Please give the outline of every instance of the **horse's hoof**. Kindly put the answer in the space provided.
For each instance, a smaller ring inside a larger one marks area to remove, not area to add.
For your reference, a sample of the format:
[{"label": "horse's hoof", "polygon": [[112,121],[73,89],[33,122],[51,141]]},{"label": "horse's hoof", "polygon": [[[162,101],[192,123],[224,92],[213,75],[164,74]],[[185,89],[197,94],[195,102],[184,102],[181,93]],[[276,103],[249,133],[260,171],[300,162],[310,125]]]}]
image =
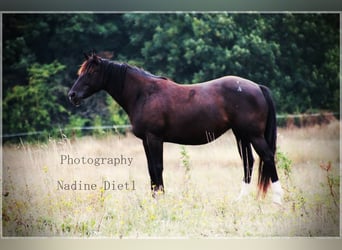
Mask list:
[{"label": "horse's hoof", "polygon": [[272,198],[273,202],[274,203],[280,205],[282,205],[282,197],[278,195],[273,195],[273,200]]},{"label": "horse's hoof", "polygon": [[279,181],[275,181],[277,182],[272,183],[272,188],[273,194],[272,198],[274,203],[281,205],[282,204],[282,200],[283,194],[284,193],[283,189],[282,189]]},{"label": "horse's hoof", "polygon": [[241,190],[238,196],[235,200],[235,201],[239,201],[243,199],[242,198],[246,196],[250,193],[251,185],[252,184],[248,183],[242,182],[241,189]]},{"label": "horse's hoof", "polygon": [[154,188],[156,189],[152,190],[152,196],[154,199],[158,199],[160,197],[164,194],[164,188],[162,187],[158,187],[160,188]]}]

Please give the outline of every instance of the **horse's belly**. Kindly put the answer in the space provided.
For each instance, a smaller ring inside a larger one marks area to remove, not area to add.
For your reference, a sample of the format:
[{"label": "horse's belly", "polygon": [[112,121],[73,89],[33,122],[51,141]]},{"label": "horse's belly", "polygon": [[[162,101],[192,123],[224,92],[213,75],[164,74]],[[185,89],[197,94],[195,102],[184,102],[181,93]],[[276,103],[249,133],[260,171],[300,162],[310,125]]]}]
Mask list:
[{"label": "horse's belly", "polygon": [[[188,145],[194,145],[205,144],[210,142],[216,139],[229,129],[229,122],[228,118],[223,109],[213,108],[209,109],[208,107],[215,106],[210,103],[206,103],[207,105],[202,105],[202,107],[199,105],[195,106],[198,108],[192,107],[179,107],[178,112],[174,112],[168,117],[165,128],[165,140],[171,142]],[[207,108],[202,108],[204,106]]]},{"label": "horse's belly", "polygon": [[199,145],[209,143],[213,141],[219,137],[230,128],[211,129],[205,130],[207,129],[185,128],[187,129],[182,128],[184,129],[174,129],[170,131],[171,132],[165,135],[164,141],[174,143],[186,145]]}]

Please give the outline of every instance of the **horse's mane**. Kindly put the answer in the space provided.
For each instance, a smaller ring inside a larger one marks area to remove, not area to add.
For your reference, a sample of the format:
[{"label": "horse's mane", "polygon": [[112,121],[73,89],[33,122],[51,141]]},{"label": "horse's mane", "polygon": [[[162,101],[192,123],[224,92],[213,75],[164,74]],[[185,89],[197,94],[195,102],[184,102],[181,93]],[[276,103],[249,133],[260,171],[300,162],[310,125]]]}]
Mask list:
[{"label": "horse's mane", "polygon": [[99,57],[93,57],[83,62],[78,71],[78,75],[80,75],[86,72],[90,72],[90,73],[94,70],[94,66],[101,62],[99,61],[105,62],[106,65],[110,64],[121,65],[119,66],[124,65],[128,68],[134,70],[140,74],[144,76],[156,78],[163,79],[167,80],[168,78],[162,76],[158,76],[151,73],[141,68],[124,63],[113,61],[111,61],[107,59],[103,59]]},{"label": "horse's mane", "polygon": [[127,64],[126,64],[128,68],[132,69],[145,76],[155,78],[168,80],[166,79],[169,79],[163,76],[153,75],[155,74],[150,73],[150,72],[138,67]]}]

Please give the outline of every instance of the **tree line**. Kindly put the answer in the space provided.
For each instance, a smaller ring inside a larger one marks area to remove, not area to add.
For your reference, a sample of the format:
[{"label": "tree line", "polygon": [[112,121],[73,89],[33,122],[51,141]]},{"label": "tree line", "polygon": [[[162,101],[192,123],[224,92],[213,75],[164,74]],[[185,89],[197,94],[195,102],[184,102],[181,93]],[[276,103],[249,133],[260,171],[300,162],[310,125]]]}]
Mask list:
[{"label": "tree line", "polygon": [[3,134],[39,131],[50,133],[57,128],[69,128],[88,125],[117,125],[129,123],[126,113],[107,95],[103,92],[88,99],[85,105],[78,108],[72,107],[67,98],[67,92],[77,77],[76,73],[83,60],[83,52],[88,52],[94,49],[100,55],[113,60],[126,62],[156,74],[166,76],[177,82],[189,84],[208,80],[226,75],[237,75],[267,86],[272,90],[278,114],[311,112],[315,110],[327,110],[339,113],[339,37],[339,14],[315,13],[296,14],[290,13],[271,14],[223,13],[121,13],[98,14],[78,13],[62,14],[40,13],[31,14],[21,13],[5,13],[3,19]]}]

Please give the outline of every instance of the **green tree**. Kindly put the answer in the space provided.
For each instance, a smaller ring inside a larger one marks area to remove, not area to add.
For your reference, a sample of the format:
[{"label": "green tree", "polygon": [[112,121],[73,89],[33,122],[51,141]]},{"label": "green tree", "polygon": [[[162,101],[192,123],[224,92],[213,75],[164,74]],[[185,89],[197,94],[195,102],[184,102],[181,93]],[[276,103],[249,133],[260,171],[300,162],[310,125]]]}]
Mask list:
[{"label": "green tree", "polygon": [[50,64],[45,64],[41,65],[37,63],[33,64],[28,70],[29,80],[29,85],[17,85],[7,91],[7,94],[3,101],[3,129],[6,133],[29,132],[50,129],[60,123],[60,114],[67,113],[67,110],[63,106],[56,102],[58,94],[65,93],[65,89],[60,85],[58,84],[61,79],[61,73],[66,67],[57,61],[55,61]]},{"label": "green tree", "polygon": [[280,54],[276,62],[279,68],[278,78],[276,76],[276,83],[272,87],[276,90],[278,106],[282,112],[304,112],[309,109],[330,109],[335,111],[339,111],[339,98],[337,94],[339,87],[339,62],[338,58],[339,50],[339,21],[337,15],[317,14],[285,14],[272,16],[272,22],[277,32],[268,32],[270,38],[278,43],[280,47]]}]

